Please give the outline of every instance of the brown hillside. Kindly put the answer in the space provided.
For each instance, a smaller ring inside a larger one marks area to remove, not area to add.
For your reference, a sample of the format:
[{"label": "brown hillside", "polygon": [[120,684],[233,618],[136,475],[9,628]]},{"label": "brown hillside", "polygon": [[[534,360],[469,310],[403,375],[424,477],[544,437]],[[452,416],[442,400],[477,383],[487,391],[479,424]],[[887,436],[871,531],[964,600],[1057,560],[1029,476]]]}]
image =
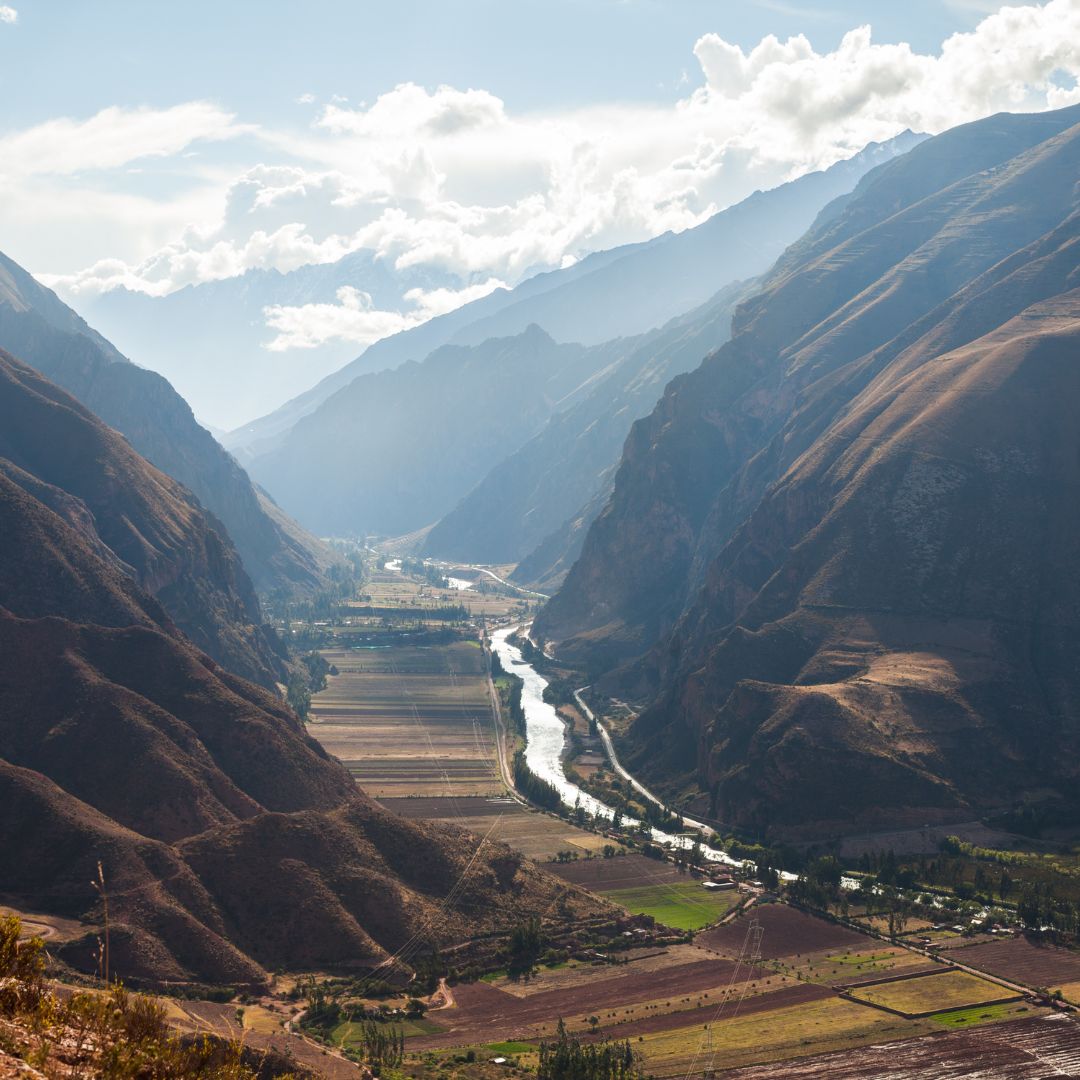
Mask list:
[{"label": "brown hillside", "polygon": [[72,397],[26,365],[0,350],[0,457],[9,462],[9,476],[19,482],[13,469],[67,495],[65,517],[70,521],[81,503],[83,533],[91,528],[142,588],[156,596],[179,626],[201,648],[235,672],[270,687],[285,674],[279,645],[260,624],[258,603],[250,583],[228,538],[185,489],[140,458],[121,435],[101,423]]},{"label": "brown hillside", "polygon": [[825,218],[781,259],[758,295],[739,308],[731,342],[670,387],[652,415],[630,433],[611,500],[590,531],[581,559],[535,625],[567,655],[607,669],[606,686],[647,702],[624,747],[628,760],[661,786],[698,787],[726,822],[816,831],[877,822],[917,822],[981,813],[1023,797],[1071,796],[1077,760],[1073,679],[1063,658],[1074,653],[1071,607],[1077,553],[1071,546],[1077,446],[1072,423],[1080,267],[1080,108],[1033,116],[998,116],[936,137],[868,175],[840,211]]},{"label": "brown hillside", "polygon": [[[526,915],[548,911],[566,887],[505,847],[491,844],[478,853],[476,837],[453,829],[402,821],[360,794],[347,770],[323,751],[277,696],[231,673],[194,646],[134,578],[171,571],[167,556],[188,543],[209,551],[213,535],[186,494],[56,388],[11,358],[0,357],[0,401],[26,400],[27,411],[7,410],[1,436],[3,453],[18,454],[20,465],[0,456],[0,720],[0,887],[5,903],[89,920],[87,937],[61,947],[64,960],[93,971],[102,909],[92,882],[100,860],[108,882],[113,973],[128,980],[264,983],[268,967],[362,968],[384,959],[420,930],[425,941],[450,945],[479,931],[509,928]],[[597,903],[571,890],[570,909],[593,911]]]}]

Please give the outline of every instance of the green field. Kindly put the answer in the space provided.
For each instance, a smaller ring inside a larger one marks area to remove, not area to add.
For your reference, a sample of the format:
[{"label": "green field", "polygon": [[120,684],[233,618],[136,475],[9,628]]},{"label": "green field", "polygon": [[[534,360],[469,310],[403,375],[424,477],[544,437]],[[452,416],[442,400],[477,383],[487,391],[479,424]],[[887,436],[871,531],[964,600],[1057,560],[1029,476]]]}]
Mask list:
[{"label": "green field", "polygon": [[942,1026],[950,1028],[970,1027],[989,1022],[1018,1016],[1028,1012],[1029,1008],[1021,1003],[1014,1002],[995,1005],[978,1007],[935,1014],[929,1018]]},{"label": "green field", "polygon": [[686,881],[603,891],[602,895],[625,908],[633,914],[651,915],[659,922],[674,929],[696,930],[715,922],[738,901],[738,894],[735,889],[718,892],[705,890],[698,881]]},{"label": "green field", "polygon": [[[334,1028],[330,1035],[331,1043],[342,1048],[362,1041],[363,1023],[345,1021]],[[412,1020],[400,1020],[386,1026],[388,1030],[393,1029],[403,1031],[406,1036],[414,1036],[437,1033],[444,1029],[437,1024],[425,1019],[416,1019]]]}]

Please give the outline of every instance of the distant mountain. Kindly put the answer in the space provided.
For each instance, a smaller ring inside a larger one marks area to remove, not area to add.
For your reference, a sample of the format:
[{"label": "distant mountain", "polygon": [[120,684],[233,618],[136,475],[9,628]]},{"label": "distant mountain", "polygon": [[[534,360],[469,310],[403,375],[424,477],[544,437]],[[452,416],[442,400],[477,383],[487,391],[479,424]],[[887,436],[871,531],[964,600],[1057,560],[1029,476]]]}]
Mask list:
[{"label": "distant mountain", "polygon": [[543,427],[552,414],[573,405],[626,349],[624,342],[591,349],[575,344],[559,344],[535,325],[515,337],[490,340],[476,347],[442,346],[424,361],[357,378],[296,425],[273,451],[251,461],[250,470],[287,512],[322,533],[399,535],[416,530],[441,516],[481,479],[494,462],[502,460]]},{"label": "distant mountain", "polygon": [[[552,535],[571,537],[565,528],[600,492],[609,488],[623,443],[634,420],[648,413],[672,377],[697,365],[702,356],[727,340],[735,301],[746,288],[736,283],[700,309],[675,319],[660,331],[631,341],[627,350],[596,385],[573,406],[555,414],[536,436],[505,460],[499,462],[469,494],[429,532],[422,550],[428,555],[459,560],[492,563],[519,562],[541,545],[551,549],[541,565],[531,565],[527,571],[547,584],[555,565],[577,555]],[[580,529],[572,533],[584,540]]]},{"label": "distant mountain", "polygon": [[132,364],[109,342],[11,260],[0,254],[0,345],[72,393],[96,415],[125,435],[138,452],[192,491],[223,524],[240,553],[246,569],[260,589],[285,588],[307,590],[317,588],[334,556],[324,545],[294,525],[284,526],[280,512],[268,507],[266,497],[254,489],[243,469],[195,420],[188,405],[161,376]]},{"label": "distant mountain", "polygon": [[391,259],[383,259],[367,249],[350,253],[335,263],[307,265],[285,273],[255,268],[235,277],[185,287],[160,297],[121,288],[91,297],[72,296],[72,305],[124,353],[165,377],[192,406],[200,421],[210,421],[222,428],[235,428],[242,419],[259,416],[285,402],[356,357],[357,345],[337,340],[312,349],[294,348],[279,352],[264,348],[275,336],[264,315],[265,307],[338,303],[337,290],[346,286],[367,293],[375,310],[404,311],[413,306],[403,297],[411,289],[461,288],[461,280],[448,273],[421,267],[397,269]]},{"label": "distant mountain", "polygon": [[622,745],[631,763],[668,792],[700,791],[700,808],[729,824],[796,835],[872,825],[957,820],[1003,807],[1035,791],[1073,803],[1078,776],[1076,626],[1080,570],[1075,547],[1080,430],[1074,422],[1080,337],[1080,106],[1052,113],[994,117],[947,132],[872,172],[788,251],[734,318],[732,340],[691,373],[675,378],[650,416],[633,425],[609,501],[591,527],[580,558],[534,625],[536,634],[606,674],[600,685],[645,703]]},{"label": "distant mountain", "polygon": [[[245,462],[274,448],[292,426],[357,377],[396,367],[408,361],[421,361],[436,349],[451,341],[471,323],[490,316],[506,307],[597,271],[629,253],[649,245],[639,244],[593,253],[566,269],[537,274],[524,280],[512,290],[498,289],[484,297],[407,330],[383,339],[370,346],[358,357],[271,413],[228,433],[223,444]],[[518,326],[516,333],[530,325],[527,321]]]},{"label": "distant mountain", "polygon": [[231,645],[219,620],[223,605],[240,603],[222,577],[236,564],[188,493],[134,453],[121,437],[94,419],[71,396],[7,354],[0,354],[0,779],[0,872],[6,904],[86,921],[86,934],[55,949],[56,956],[86,973],[95,971],[103,913],[93,882],[101,863],[108,887],[110,970],[120,980],[262,987],[273,969],[354,971],[379,964],[437,916],[440,943],[449,944],[547,912],[561,893],[573,912],[596,912],[601,906],[500,844],[476,850],[476,838],[453,828],[400,820],[359,792],[345,767],[325,753],[281,700],[212,661],[176,628],[170,610],[208,645]]},{"label": "distant mountain", "polygon": [[512,337],[536,323],[557,341],[596,344],[649,331],[702,304],[733,281],[752,277],[766,270],[785,247],[810,225],[818,211],[830,200],[849,191],[867,170],[917,144],[923,136],[906,132],[884,144],[872,144],[853,158],[765,193],[757,193],[693,229],[590,255],[569,268],[534,275],[510,291],[502,290],[441,317],[372,345],[356,360],[276,411],[231,434],[225,444],[246,462],[250,454],[267,453],[286,430],[357,376],[423,358],[445,343],[478,344],[491,337]]},{"label": "distant mountain", "polygon": [[424,548],[429,554],[471,561],[524,562],[514,578],[551,589],[578,556],[586,526],[599,510],[598,495],[610,486],[622,447],[633,421],[649,412],[672,377],[696,367],[704,355],[727,341],[734,301],[748,287],[737,282],[740,271],[749,277],[767,268],[785,247],[798,239],[825,205],[841,201],[865,171],[920,140],[908,134],[885,146],[875,146],[823,173],[812,173],[767,192],[759,192],[695,229],[666,237],[630,252],[577,282],[567,283],[466,326],[456,337],[479,339],[512,323],[523,306],[543,325],[587,343],[653,326],[654,321],[677,314],[660,332],[645,335],[588,397],[552,418],[547,427],[512,457],[498,465],[429,535]]}]

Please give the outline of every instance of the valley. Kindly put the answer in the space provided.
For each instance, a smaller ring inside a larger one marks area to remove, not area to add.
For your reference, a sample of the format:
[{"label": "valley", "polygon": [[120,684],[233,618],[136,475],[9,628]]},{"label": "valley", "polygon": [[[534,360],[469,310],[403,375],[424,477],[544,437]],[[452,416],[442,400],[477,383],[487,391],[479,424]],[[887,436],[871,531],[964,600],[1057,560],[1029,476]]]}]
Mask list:
[{"label": "valley", "polygon": [[[797,4],[597,3],[477,11],[451,4],[404,23],[397,6],[249,12],[131,9],[126,19],[0,3],[0,56],[14,74],[0,183],[0,288],[0,1080],[832,1080],[1031,1080],[1080,1075],[1080,21],[1080,0],[897,7],[814,48],[809,30],[832,35],[853,12],[812,13]],[[690,36],[696,67],[679,75],[673,41]],[[36,40],[51,63],[23,64]]]},{"label": "valley", "polygon": [[[980,960],[978,939],[945,934],[929,953],[921,944],[932,924],[914,919],[897,935],[865,904],[853,898],[840,925],[833,915],[801,914],[751,880],[758,867],[734,858],[726,875],[709,866],[707,845],[687,857],[692,841],[624,819],[621,836],[598,816],[602,805],[566,778],[581,775],[591,792],[621,798],[603,779],[625,779],[627,795],[645,799],[627,772],[612,768],[580,694],[558,709],[545,703],[536,672],[507,640],[527,612],[508,600],[501,614],[490,609],[454,624],[460,638],[421,644],[391,644],[387,625],[383,644],[344,645],[358,630],[347,605],[321,654],[337,671],[313,697],[308,729],[386,806],[407,817],[458,825],[485,840],[501,840],[571,883],[605,898],[640,920],[581,939],[550,938],[545,957],[527,976],[509,974],[493,956],[465,975],[447,957],[448,986],[440,982],[421,1021],[403,1021],[408,1076],[423,1076],[423,1064],[451,1071],[470,1059],[505,1057],[518,1068],[535,1067],[539,1042],[552,1039],[559,1021],[580,1039],[628,1040],[648,1074],[661,1078],[780,1064],[885,1041],[917,1056],[921,1037],[970,1026],[1034,1023],[1052,1013],[1050,998],[1036,993],[1031,971],[1026,987],[1000,981],[1005,969],[965,963],[965,952]],[[507,712],[505,690],[497,695],[499,713],[487,695],[485,631],[503,670],[525,678],[521,703],[525,729],[507,729],[508,752],[521,747],[534,774],[557,784],[563,797],[562,817],[528,805],[497,769],[497,734]],[[425,605],[434,610],[456,598],[430,579],[443,568],[390,559],[363,585],[363,600],[380,608],[364,617],[383,620],[397,607],[413,620]],[[351,1017],[388,1004],[342,988],[321,1035],[344,1050],[361,1045],[361,1026]],[[411,632],[426,633],[446,620],[428,619]],[[548,679],[581,681],[556,666]],[[1072,967],[1053,968],[1068,990]],[[993,948],[1027,944],[1018,936]],[[723,883],[717,890],[704,887],[711,877]]]}]

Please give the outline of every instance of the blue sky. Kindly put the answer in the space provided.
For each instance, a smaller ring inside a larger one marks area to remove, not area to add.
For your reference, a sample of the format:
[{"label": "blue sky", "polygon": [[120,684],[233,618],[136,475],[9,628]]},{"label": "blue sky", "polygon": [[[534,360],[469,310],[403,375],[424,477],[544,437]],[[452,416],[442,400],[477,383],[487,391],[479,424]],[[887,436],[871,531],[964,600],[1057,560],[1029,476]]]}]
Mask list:
[{"label": "blue sky", "polygon": [[[998,110],[1041,110],[1080,101],[1080,0],[1051,0],[1000,8],[982,0],[800,3],[795,0],[397,0],[393,3],[11,0],[0,2],[0,65],[8,88],[0,131],[0,247],[74,301],[122,286],[156,294],[261,268],[287,270],[367,247],[398,266],[429,266],[461,287],[415,298],[396,320],[414,320],[541,267],[563,265],[587,252],[687,227],[754,191],[831,163],[908,128],[934,133]],[[293,313],[267,347],[317,347],[321,333],[355,333],[359,345],[395,321],[352,300],[333,320],[327,312]]]},{"label": "blue sky", "polygon": [[301,122],[293,102],[303,93],[368,100],[402,81],[489,89],[514,109],[535,109],[616,100],[673,100],[681,74],[694,74],[693,41],[711,30],[748,49],[769,32],[783,38],[801,31],[820,49],[834,48],[846,30],[869,21],[878,41],[907,41],[920,52],[935,48],[952,32],[971,28],[993,4],[911,0],[873,3],[823,0],[814,4],[734,0],[395,0],[391,3],[294,2],[290,1],[154,3],[108,0],[15,0],[18,30],[0,36],[0,56],[8,82],[21,90],[6,102],[4,126],[25,126],[58,115],[84,114],[115,104],[168,106],[178,101],[209,96],[259,122]]}]

